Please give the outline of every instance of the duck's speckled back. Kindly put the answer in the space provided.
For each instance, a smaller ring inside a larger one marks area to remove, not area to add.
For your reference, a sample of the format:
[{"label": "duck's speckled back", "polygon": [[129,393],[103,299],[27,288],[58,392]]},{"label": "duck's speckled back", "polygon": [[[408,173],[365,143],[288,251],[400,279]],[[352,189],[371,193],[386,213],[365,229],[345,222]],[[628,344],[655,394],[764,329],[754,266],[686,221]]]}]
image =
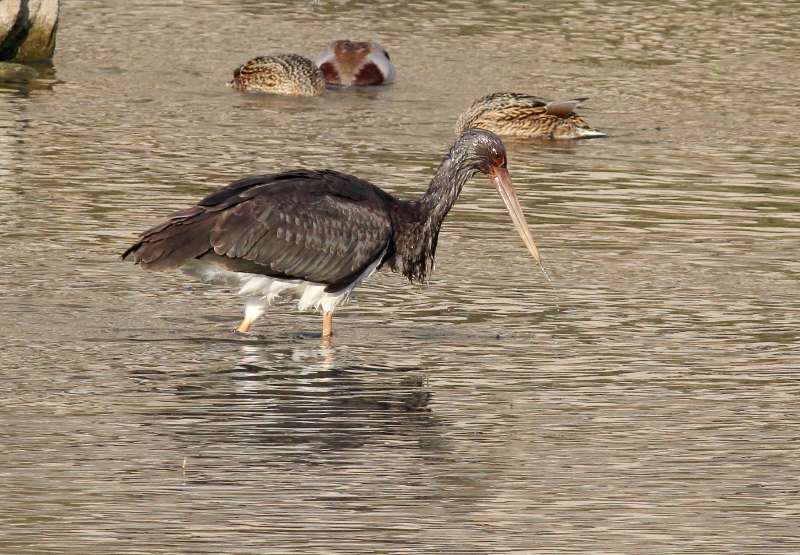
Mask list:
[{"label": "duck's speckled back", "polygon": [[296,96],[318,96],[323,94],[325,90],[325,81],[321,71],[312,61],[302,56],[294,54],[279,54],[281,55],[263,56],[254,58],[234,70],[234,79],[228,84],[239,91],[253,91]]}]

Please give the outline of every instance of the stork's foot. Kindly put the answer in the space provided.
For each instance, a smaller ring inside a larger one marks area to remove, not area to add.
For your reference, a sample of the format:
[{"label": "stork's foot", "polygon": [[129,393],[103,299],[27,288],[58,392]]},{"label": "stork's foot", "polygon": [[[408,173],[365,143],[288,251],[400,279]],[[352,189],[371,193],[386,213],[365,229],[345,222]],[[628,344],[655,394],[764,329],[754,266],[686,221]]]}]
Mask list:
[{"label": "stork's foot", "polygon": [[236,329],[232,330],[233,335],[241,337],[252,337],[253,334],[251,330],[252,326],[252,321],[245,320]]},{"label": "stork's foot", "polygon": [[236,333],[245,335],[249,335],[252,325],[252,321],[245,320],[233,331]]}]

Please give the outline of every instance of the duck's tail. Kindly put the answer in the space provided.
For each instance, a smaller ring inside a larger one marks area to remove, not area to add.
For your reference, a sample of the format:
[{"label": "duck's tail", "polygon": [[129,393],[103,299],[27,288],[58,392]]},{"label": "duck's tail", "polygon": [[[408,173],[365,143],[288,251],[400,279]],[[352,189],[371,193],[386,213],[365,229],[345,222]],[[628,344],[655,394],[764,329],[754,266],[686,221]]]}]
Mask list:
[{"label": "duck's tail", "polygon": [[607,133],[594,129],[586,127],[577,127],[574,132],[574,138],[601,138],[609,136]]}]

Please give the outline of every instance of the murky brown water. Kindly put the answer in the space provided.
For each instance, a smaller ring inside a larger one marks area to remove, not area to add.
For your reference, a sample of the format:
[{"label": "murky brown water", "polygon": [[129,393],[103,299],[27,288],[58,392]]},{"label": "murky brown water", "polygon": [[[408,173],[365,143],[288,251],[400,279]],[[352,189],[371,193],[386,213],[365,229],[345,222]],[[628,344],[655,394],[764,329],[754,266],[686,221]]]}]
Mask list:
[{"label": "murky brown water", "polygon": [[[182,3],[73,1],[65,3],[54,69],[32,83],[0,84],[0,380],[1,553],[782,553],[800,553],[800,365],[798,318],[800,311],[800,170],[797,97],[800,8],[791,2],[762,7],[725,2],[619,5],[561,2],[536,10],[519,3],[266,2],[222,0]],[[558,290],[549,289],[511,228],[502,204],[482,178],[471,182],[445,225],[435,277],[428,288],[412,287],[393,274],[375,275],[337,316],[337,336],[330,350],[297,332],[319,332],[320,317],[278,306],[261,322],[254,340],[231,337],[241,306],[229,291],[192,282],[178,274],[148,274],[116,258],[141,230],[238,176],[297,166],[331,167],[363,176],[403,196],[419,195],[449,143],[456,115],[474,98],[494,90],[519,90],[551,97],[590,96],[586,117],[611,138],[563,145],[509,143],[510,170]],[[400,73],[397,85],[380,90],[342,91],[315,100],[236,95],[223,85],[235,65],[256,54],[288,50],[313,56],[332,38],[376,38],[388,47]]]}]

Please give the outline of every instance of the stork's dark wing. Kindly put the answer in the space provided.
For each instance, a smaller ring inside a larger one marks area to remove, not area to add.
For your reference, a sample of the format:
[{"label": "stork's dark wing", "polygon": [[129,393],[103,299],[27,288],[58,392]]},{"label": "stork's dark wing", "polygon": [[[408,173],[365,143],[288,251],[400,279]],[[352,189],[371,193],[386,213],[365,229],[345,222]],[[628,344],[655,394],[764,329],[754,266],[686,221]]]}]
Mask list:
[{"label": "stork's dark wing", "polygon": [[391,239],[391,223],[387,213],[391,197],[369,183],[352,176],[328,171],[297,171],[242,179],[201,200],[195,207],[176,213],[167,222],[148,231],[123,256],[134,255],[135,261],[150,269],[162,269],[178,267],[189,260],[206,256],[229,269],[329,284],[333,286],[346,284],[383,253]]}]

